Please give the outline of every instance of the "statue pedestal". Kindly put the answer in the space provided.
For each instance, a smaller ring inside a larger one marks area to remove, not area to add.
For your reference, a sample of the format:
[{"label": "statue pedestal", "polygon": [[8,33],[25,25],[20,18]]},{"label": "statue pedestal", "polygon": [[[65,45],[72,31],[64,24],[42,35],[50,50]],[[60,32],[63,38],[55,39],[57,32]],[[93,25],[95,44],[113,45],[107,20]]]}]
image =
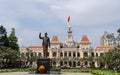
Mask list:
[{"label": "statue pedestal", "polygon": [[37,62],[37,69],[36,73],[41,74],[50,74],[50,59],[38,59]]}]

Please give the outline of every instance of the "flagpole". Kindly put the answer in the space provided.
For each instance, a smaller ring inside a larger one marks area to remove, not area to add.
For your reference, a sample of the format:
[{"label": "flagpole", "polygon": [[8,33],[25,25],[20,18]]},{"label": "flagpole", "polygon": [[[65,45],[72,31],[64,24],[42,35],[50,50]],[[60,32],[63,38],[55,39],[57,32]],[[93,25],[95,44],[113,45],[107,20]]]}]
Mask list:
[{"label": "flagpole", "polygon": [[68,16],[68,27],[72,27],[70,25],[70,16]]},{"label": "flagpole", "polygon": [[70,25],[70,22],[68,22],[68,27],[72,27]]}]

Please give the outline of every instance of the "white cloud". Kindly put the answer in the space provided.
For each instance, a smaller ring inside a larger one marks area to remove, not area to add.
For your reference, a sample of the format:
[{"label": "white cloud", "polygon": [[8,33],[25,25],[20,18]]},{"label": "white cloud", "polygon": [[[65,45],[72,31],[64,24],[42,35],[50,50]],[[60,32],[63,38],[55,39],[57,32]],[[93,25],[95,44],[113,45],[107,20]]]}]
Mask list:
[{"label": "white cloud", "polygon": [[51,8],[54,9],[61,9],[61,7],[56,5],[51,5]]},{"label": "white cloud", "polygon": [[[61,35],[61,36],[65,36],[61,33],[61,29],[63,33],[68,31],[64,29],[68,26],[63,26],[66,25],[67,25],[67,18],[70,14],[71,18],[71,24],[74,28],[74,26],[78,26],[79,29],[77,29],[78,32],[82,32],[81,30],[81,26],[86,26],[86,28],[90,26],[94,27],[95,25],[95,30],[91,31],[93,32],[97,30],[97,26],[104,25],[108,24],[113,23],[112,27],[114,27],[114,22],[120,21],[120,0],[79,0],[18,0],[1,0],[0,3],[0,24],[2,24],[7,28],[8,32],[9,32],[11,28],[15,28],[16,29],[17,37],[18,35],[20,45],[25,45],[38,44],[38,32],[41,31],[45,32],[44,31],[48,32],[49,31],[51,35],[57,34],[62,34]],[[94,35],[95,36],[99,37],[97,36],[101,33]],[[113,32],[112,28],[109,29]],[[91,32],[89,32],[91,35],[93,37]],[[78,37],[78,35],[73,36],[76,37]],[[88,30],[90,31],[89,27]],[[117,23],[120,24],[120,22]],[[85,32],[81,33],[84,34],[84,33]],[[108,29],[107,27],[106,29]],[[101,31],[100,29],[99,31]],[[86,33],[88,33],[87,31]],[[63,37],[65,38],[67,37]],[[59,26],[60,25],[62,26]],[[51,34],[52,33],[54,34]]]},{"label": "white cloud", "polygon": [[116,0],[115,1],[111,0],[103,0],[105,1],[97,0],[77,0],[75,1],[72,0],[68,1],[64,1],[63,5],[61,1],[60,3],[58,2],[57,2],[59,7],[62,9],[60,9],[52,8],[52,9],[56,15],[62,19],[64,20],[62,21],[66,21],[66,18],[69,14],[72,18],[71,22],[75,25],[97,25],[105,23],[110,23],[108,22],[117,21],[115,20],[120,19],[120,4],[119,6],[120,1]]}]

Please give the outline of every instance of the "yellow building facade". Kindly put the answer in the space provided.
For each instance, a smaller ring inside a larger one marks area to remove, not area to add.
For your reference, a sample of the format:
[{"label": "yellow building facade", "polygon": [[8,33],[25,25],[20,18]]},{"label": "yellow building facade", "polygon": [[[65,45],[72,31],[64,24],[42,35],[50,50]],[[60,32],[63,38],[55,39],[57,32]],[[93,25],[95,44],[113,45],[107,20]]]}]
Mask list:
[{"label": "yellow building facade", "polygon": [[[99,67],[101,66],[100,62],[99,62],[95,59],[100,56],[104,53],[108,51],[110,49],[115,47],[113,46],[99,46],[95,48],[95,49],[91,47],[91,42],[87,36],[82,36],[82,38],[77,42],[73,40],[72,32],[72,28],[70,27],[68,27],[67,36],[67,40],[63,42],[59,41],[59,38],[57,36],[53,36],[51,40],[51,46],[48,50],[48,59],[49,57],[52,61],[52,65],[54,66],[69,67],[90,67],[92,66]],[[26,56],[26,61],[29,58],[31,58],[32,62],[30,61],[31,62],[26,62],[26,64],[36,65],[36,61],[39,57],[39,59],[43,57],[43,51],[42,46],[31,46],[27,47],[22,47],[20,48],[20,52]],[[92,60],[91,58],[92,56]]]}]

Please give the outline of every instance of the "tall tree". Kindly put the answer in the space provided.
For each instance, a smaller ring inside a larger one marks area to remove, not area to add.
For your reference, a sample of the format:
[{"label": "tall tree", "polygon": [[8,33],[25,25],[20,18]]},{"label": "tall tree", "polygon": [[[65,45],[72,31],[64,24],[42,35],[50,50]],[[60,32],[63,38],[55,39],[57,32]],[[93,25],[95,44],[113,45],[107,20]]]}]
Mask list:
[{"label": "tall tree", "polygon": [[15,35],[15,30],[16,29],[12,28],[11,32],[8,38],[9,40],[9,47],[11,47],[13,49],[19,50],[19,45],[17,44],[18,40],[18,39]]},{"label": "tall tree", "polygon": [[6,46],[6,48],[9,44],[7,36],[7,34],[6,30],[1,24],[0,29],[0,46]]},{"label": "tall tree", "polygon": [[120,35],[120,27],[117,31]]},{"label": "tall tree", "polygon": [[17,67],[18,64],[21,65],[17,62],[19,62],[20,55],[19,48],[18,43],[17,45],[18,40],[16,36],[15,35],[15,30],[13,27],[10,34],[8,38],[7,35],[7,33],[5,28],[2,26],[0,26],[0,67],[1,65],[5,68],[9,67],[7,68]]},{"label": "tall tree", "polygon": [[114,69],[114,68],[118,68],[120,65],[120,48],[115,48],[111,50],[110,50],[107,52],[102,56],[100,58],[99,62],[101,62],[105,64],[107,68]]}]

